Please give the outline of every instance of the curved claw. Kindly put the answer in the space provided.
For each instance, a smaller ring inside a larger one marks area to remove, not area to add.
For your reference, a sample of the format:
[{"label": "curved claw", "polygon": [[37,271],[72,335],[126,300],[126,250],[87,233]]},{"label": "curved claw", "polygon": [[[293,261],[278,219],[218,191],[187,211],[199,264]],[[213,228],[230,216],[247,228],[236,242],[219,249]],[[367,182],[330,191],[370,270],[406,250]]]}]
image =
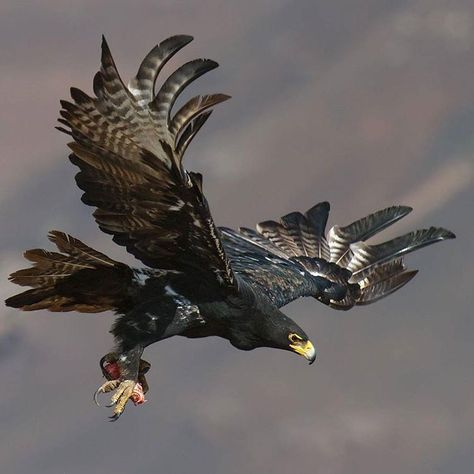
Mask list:
[{"label": "curved claw", "polygon": [[109,417],[109,421],[113,422],[118,420],[123,412],[127,403],[131,400],[135,406],[146,403],[145,394],[148,390],[148,385],[144,374],[149,371],[151,364],[141,359],[139,365],[137,378],[131,378],[124,381],[121,377],[122,370],[118,364],[116,353],[109,353],[100,360],[100,367],[103,374],[107,381],[97,389],[93,395],[93,400],[98,407],[103,406],[99,402],[99,395],[117,390],[111,398],[110,403],[104,406],[108,408],[113,408],[113,415]]},{"label": "curved claw", "polygon": [[109,422],[113,422],[117,421],[120,417],[122,413],[117,413],[113,415],[108,417],[109,418]]},{"label": "curved claw", "polygon": [[119,385],[119,381],[113,380],[111,381],[107,381],[96,390],[93,395],[93,399],[96,405],[99,407],[101,406],[98,399],[99,395],[100,394],[109,392],[115,389]]},{"label": "curved claw", "polygon": [[102,393],[99,386],[99,388],[94,392],[93,396],[93,400],[98,407],[100,407],[101,406],[98,400],[99,393]]},{"label": "curved claw", "polygon": [[110,408],[114,406],[114,412],[109,421],[116,421],[120,416],[124,410],[127,403],[130,399],[136,405],[144,402],[143,390],[140,384],[133,380],[125,380],[123,381],[117,380],[107,382],[98,389],[98,393],[104,393],[116,390],[116,392],[112,397],[110,403],[106,406]]}]

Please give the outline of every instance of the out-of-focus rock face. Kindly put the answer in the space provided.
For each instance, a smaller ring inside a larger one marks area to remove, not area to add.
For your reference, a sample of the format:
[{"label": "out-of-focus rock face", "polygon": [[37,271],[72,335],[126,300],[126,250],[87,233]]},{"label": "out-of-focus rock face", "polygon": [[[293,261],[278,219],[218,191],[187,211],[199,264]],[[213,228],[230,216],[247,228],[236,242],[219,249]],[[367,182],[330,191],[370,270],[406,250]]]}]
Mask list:
[{"label": "out-of-focus rock face", "polygon": [[472,284],[474,141],[474,4],[465,0],[287,2],[160,2],[148,1],[101,3],[86,1],[75,4],[51,0],[32,5],[7,0],[0,5],[2,57],[0,88],[2,103],[0,198],[0,295],[3,299],[18,289],[6,282],[7,274],[23,265],[20,253],[26,248],[45,246],[48,229],[64,229],[117,259],[132,261],[98,231],[73,184],[74,169],[66,160],[65,138],[53,130],[60,98],[64,98],[71,84],[89,91],[98,62],[100,34],[105,32],[123,76],[131,75],[146,49],[170,34],[189,33],[197,38],[172,64],[203,55],[218,60],[222,68],[194,86],[192,91],[229,92],[234,99],[219,108],[188,152],[186,166],[204,173],[206,193],[218,225],[245,226],[329,199],[332,204],[331,222],[346,223],[387,204],[414,205],[415,212],[388,234],[433,224],[453,229],[459,239],[425,250],[407,260],[422,272],[402,291],[372,306],[340,314],[312,301],[297,301],[285,309],[319,345],[320,361],[311,368],[289,354],[266,349],[244,354],[217,340],[170,340],[150,348],[146,358],[151,362],[149,403],[139,409],[132,409],[113,427],[104,421],[106,414],[93,406],[89,396],[100,381],[97,361],[110,347],[110,315],[19,313],[5,309],[0,314],[0,364],[3,384],[0,400],[0,455],[2,472],[16,474],[162,472],[241,472],[392,473],[470,472],[474,460],[471,448],[474,441]]}]

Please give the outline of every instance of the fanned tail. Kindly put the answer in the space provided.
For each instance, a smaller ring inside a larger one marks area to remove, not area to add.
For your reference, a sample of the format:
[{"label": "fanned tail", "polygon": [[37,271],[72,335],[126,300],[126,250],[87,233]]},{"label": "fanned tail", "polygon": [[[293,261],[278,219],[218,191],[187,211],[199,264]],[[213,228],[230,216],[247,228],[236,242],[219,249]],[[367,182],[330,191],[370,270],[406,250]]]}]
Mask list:
[{"label": "fanned tail", "polygon": [[364,305],[372,303],[400,289],[416,275],[417,270],[407,270],[402,259],[404,255],[434,243],[456,237],[453,233],[445,229],[433,227],[411,232],[380,244],[370,245],[364,242],[412,212],[412,208],[405,206],[392,206],[376,212],[343,227],[335,225],[326,234],[325,230],[329,212],[329,203],[321,202],[303,214],[297,211],[286,215],[277,222],[270,220],[257,224],[257,232],[246,229],[240,229],[241,236],[250,240],[269,251],[297,262],[311,275],[326,278],[334,284],[316,298],[336,309],[348,309],[355,305]]},{"label": "fanned tail", "polygon": [[60,231],[51,231],[48,236],[61,253],[38,249],[27,250],[24,254],[25,258],[34,264],[31,267],[17,271],[9,276],[10,281],[21,286],[31,287],[31,289],[11,297],[5,301],[6,305],[28,311],[46,309],[55,312],[75,311],[84,312],[100,312],[108,310],[119,310],[127,305],[127,290],[130,286],[133,276],[133,271],[127,266],[111,259],[105,255],[89,247],[80,241]]}]

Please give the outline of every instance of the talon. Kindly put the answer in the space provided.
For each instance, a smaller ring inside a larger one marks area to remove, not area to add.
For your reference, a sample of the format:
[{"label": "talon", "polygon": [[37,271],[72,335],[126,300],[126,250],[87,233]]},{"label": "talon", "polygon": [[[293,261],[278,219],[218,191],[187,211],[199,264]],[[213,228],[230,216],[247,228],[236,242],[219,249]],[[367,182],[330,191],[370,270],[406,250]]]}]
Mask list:
[{"label": "talon", "polygon": [[98,394],[109,392],[113,390],[117,390],[111,398],[110,404],[106,405],[108,408],[114,407],[114,414],[110,417],[111,421],[116,421],[122,414],[128,401],[131,400],[136,405],[144,404],[145,400],[143,388],[140,383],[133,380],[127,380],[123,381],[115,380],[105,382],[94,394],[94,399],[98,405]]},{"label": "talon", "polygon": [[100,404],[98,400],[98,396],[100,392],[100,390],[98,389],[94,392],[93,397],[93,399],[95,403],[99,408],[100,406]]},{"label": "talon", "polygon": [[109,392],[115,389],[116,389],[119,384],[119,380],[108,380],[96,390],[93,396],[93,399],[97,406],[101,407],[100,406],[98,399],[99,394]]},{"label": "talon", "polygon": [[119,414],[115,414],[111,416],[109,416],[109,420],[110,422],[114,422],[118,420],[120,418],[121,414],[122,413],[117,413]]},{"label": "talon", "polygon": [[113,408],[113,414],[109,417],[111,421],[116,421],[122,414],[128,401],[131,400],[136,407],[146,402],[145,394],[148,390],[148,386],[145,375],[151,367],[151,364],[141,359],[139,363],[137,378],[133,380],[129,379],[124,380],[120,378],[126,374],[123,374],[115,353],[109,353],[100,360],[100,367],[103,374],[107,381],[97,389],[93,396],[94,401],[99,407],[99,394],[116,391],[110,399],[110,403],[104,406],[109,408]]}]

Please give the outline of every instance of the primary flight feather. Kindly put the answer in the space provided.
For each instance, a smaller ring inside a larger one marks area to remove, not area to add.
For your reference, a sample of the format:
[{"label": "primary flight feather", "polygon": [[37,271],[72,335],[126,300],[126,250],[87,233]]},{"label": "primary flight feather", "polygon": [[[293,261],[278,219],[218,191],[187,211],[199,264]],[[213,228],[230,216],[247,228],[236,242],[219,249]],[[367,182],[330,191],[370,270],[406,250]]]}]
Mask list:
[{"label": "primary flight feather", "polygon": [[175,113],[173,107],[177,98],[191,82],[218,66],[210,59],[196,59],[181,66],[156,88],[158,74],[169,59],[192,40],[191,36],[179,35],[165,40],[150,51],[141,64],[135,77],[126,85],[121,79],[105,39],[102,44],[101,68],[93,80],[94,98],[75,88],[71,89],[72,102],[62,101],[58,128],[72,137],[70,161],[80,169],[75,179],[83,191],[82,202],[96,208],[93,215],[100,228],[144,264],[142,268],[133,268],[113,260],[63,232],[51,231],[49,237],[60,252],[33,249],[24,253],[33,266],[11,274],[11,282],[32,288],[6,300],[6,305],[28,311],[37,310],[92,312],[114,311],[118,316],[111,330],[117,346],[100,360],[100,367],[107,380],[95,394],[114,391],[112,420],[121,416],[127,402],[144,403],[148,386],[145,376],[151,365],[140,358],[144,349],[152,343],[177,335],[193,338],[211,336],[224,337],[241,350],[269,347],[292,351],[313,362],[316,356],[315,349],[305,333],[295,322],[280,311],[281,307],[299,297],[310,296],[336,309],[344,310],[374,302],[398,290],[415,276],[416,271],[406,269],[403,260],[405,254],[436,242],[455,237],[449,230],[433,227],[416,231],[377,245],[370,245],[365,241],[408,214],[412,209],[405,206],[389,207],[345,226],[334,226],[326,232],[329,209],[328,202],[318,203],[305,213],[295,212],[258,224],[255,230],[244,228],[237,230],[216,227],[203,192],[202,175],[185,170],[182,155],[212,112],[212,107],[228,99],[224,93],[192,97]]}]

